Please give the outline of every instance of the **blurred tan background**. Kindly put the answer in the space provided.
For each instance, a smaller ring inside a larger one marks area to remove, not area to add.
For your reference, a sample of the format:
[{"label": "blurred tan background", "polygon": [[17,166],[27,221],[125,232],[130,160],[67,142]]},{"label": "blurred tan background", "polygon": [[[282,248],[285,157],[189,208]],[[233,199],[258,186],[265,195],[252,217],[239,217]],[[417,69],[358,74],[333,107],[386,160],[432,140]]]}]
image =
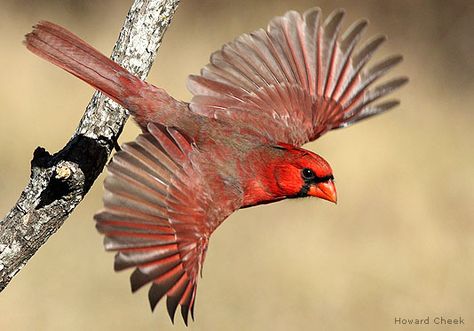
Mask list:
[{"label": "blurred tan background", "polygon": [[[241,33],[265,26],[269,19],[290,9],[304,10],[318,4],[326,15],[337,7],[347,8],[346,26],[358,17],[366,17],[372,22],[366,36],[382,32],[390,38],[377,57],[398,52],[404,54],[406,60],[395,72],[410,75],[411,83],[396,94],[403,104],[390,113],[347,129],[331,133],[308,147],[330,160],[336,176],[339,198],[338,206],[312,199],[283,202],[240,211],[229,218],[213,237],[199,286],[196,311],[197,320],[188,329],[204,330],[411,330],[408,326],[394,326],[394,318],[463,317],[466,325],[450,329],[474,330],[474,171],[474,78],[473,42],[474,1],[437,1],[250,0],[236,1],[183,1],[167,34],[149,79],[178,98],[190,100],[184,84],[187,74],[197,72],[206,63],[211,52]],[[32,152],[38,144],[53,152],[61,148],[72,134],[93,91],[80,81],[30,54],[21,44],[24,35],[36,21],[46,19],[64,25],[109,55],[131,1],[27,0],[0,0],[0,135],[0,217],[12,207],[28,179]],[[104,252],[101,237],[95,230],[91,215],[101,207],[103,175],[66,223],[35,256],[0,296],[0,330],[181,330],[185,327],[177,314],[177,325],[171,326],[163,302],[153,315],[149,309],[146,290],[130,295],[127,272],[113,273],[113,255]],[[132,140],[139,131],[130,120],[121,138],[121,142]],[[431,325],[422,330],[446,330],[451,328]]]}]

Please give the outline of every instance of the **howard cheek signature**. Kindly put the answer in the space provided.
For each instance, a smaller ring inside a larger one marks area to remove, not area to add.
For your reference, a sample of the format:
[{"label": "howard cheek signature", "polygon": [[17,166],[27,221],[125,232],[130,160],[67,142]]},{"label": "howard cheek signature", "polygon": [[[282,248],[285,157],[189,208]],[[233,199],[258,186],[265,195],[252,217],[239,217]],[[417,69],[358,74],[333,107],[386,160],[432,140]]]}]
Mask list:
[{"label": "howard cheek signature", "polygon": [[440,315],[438,316],[427,316],[423,318],[416,318],[394,317],[394,325],[465,325],[464,319],[460,316],[456,318],[448,317]]}]

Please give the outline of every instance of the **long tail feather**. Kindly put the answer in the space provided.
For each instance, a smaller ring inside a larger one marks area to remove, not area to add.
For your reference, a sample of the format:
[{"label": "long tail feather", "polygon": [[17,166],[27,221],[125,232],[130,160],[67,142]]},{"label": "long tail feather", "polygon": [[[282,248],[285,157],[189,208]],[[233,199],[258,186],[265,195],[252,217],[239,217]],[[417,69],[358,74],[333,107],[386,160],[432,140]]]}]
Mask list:
[{"label": "long tail feather", "polygon": [[107,95],[119,103],[127,107],[126,101],[123,96],[129,96],[136,93],[145,83],[131,74],[122,67],[73,34],[58,25],[45,21],[41,21],[35,26],[33,31],[26,35],[25,44],[28,49],[37,55],[69,72]]},{"label": "long tail feather", "polygon": [[102,92],[129,110],[141,126],[145,129],[148,122],[152,121],[178,127],[176,109],[180,109],[183,104],[171,97],[163,90],[141,80],[82,40],[62,27],[48,21],[41,21],[35,26],[33,31],[26,35],[24,43],[28,49],[37,55],[74,75]]}]

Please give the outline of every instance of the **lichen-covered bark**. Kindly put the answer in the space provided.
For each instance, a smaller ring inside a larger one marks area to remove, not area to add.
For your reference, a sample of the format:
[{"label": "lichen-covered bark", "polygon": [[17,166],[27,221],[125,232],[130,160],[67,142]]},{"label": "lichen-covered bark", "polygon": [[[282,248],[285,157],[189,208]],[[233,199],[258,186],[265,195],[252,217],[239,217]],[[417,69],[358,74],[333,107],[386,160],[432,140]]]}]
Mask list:
[{"label": "lichen-covered bark", "polygon": [[[128,116],[127,111],[97,91],[92,98],[74,135],[62,150],[51,156],[44,148],[37,148],[32,159],[30,180],[16,204],[0,223],[0,290],[1,292],[33,255],[64,222],[69,215],[80,202],[104,167]],[[146,77],[152,64],[165,32],[179,3],[179,0],[135,0],[127,16],[112,54],[111,58],[142,79]]]}]

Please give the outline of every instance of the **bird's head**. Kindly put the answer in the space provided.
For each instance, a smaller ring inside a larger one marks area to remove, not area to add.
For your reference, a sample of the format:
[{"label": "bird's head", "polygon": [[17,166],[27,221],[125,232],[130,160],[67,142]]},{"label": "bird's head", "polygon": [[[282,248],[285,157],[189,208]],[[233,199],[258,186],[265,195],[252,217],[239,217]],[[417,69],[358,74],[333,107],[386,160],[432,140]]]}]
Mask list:
[{"label": "bird's head", "polygon": [[284,149],[285,154],[274,166],[274,174],[275,180],[282,194],[290,198],[312,196],[327,200],[336,203],[337,201],[336,189],[334,183],[334,178],[330,164],[320,156],[307,150],[291,146],[281,145],[278,146]]},{"label": "bird's head", "polygon": [[318,155],[307,150],[284,144],[280,144],[271,147],[274,152],[259,154],[257,171],[248,175],[249,180],[245,186],[244,199],[244,207],[271,202],[287,198],[294,198],[312,196],[327,200],[336,203],[337,199],[332,170],[328,162]]}]

